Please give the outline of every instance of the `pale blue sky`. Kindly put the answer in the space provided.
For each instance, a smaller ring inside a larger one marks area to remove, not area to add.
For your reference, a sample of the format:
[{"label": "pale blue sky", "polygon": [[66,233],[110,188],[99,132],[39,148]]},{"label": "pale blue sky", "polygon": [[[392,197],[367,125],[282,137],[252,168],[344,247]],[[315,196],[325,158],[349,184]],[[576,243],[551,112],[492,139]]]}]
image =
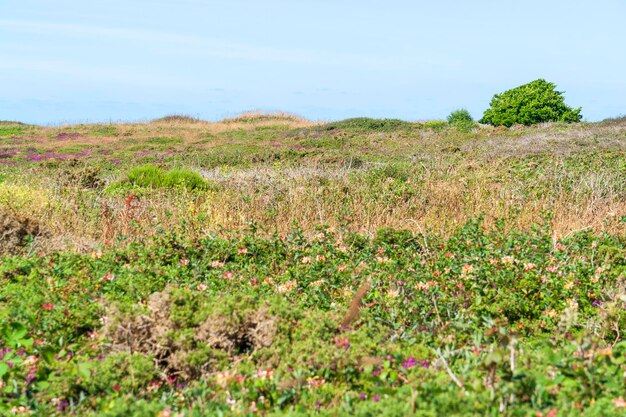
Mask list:
[{"label": "pale blue sky", "polygon": [[192,0],[0,0],[0,118],[46,124],[144,120],[172,113],[183,113],[213,120],[248,110],[287,111],[322,120],[359,116],[403,118],[409,120],[444,118],[452,110],[464,106],[478,119],[494,94],[541,77],[557,84],[571,106],[582,106],[585,119],[593,121],[626,113],[626,0],[528,0],[420,1],[324,0],[208,1]]}]

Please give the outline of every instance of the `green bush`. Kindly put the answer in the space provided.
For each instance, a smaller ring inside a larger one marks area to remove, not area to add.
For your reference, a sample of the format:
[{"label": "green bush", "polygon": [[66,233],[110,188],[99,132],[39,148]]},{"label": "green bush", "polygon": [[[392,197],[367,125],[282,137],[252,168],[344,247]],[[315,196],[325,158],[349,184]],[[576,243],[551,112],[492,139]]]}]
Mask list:
[{"label": "green bush", "polygon": [[461,131],[471,131],[475,127],[475,123],[471,115],[468,110],[464,109],[458,109],[450,113],[450,114],[447,118],[449,125]]},{"label": "green bush", "polygon": [[129,183],[135,186],[150,188],[175,188],[202,189],[206,188],[207,184],[205,180],[196,172],[186,169],[173,169],[169,171],[165,171],[158,167],[151,164],[147,164],[130,169],[127,175]]},{"label": "green bush", "polygon": [[574,109],[568,106],[564,102],[563,92],[555,91],[556,85],[543,79],[539,79],[534,81],[494,96],[490,104],[490,108],[485,111],[480,123],[509,127],[515,124],[529,125],[546,122],[578,122],[582,119],[581,108]]}]

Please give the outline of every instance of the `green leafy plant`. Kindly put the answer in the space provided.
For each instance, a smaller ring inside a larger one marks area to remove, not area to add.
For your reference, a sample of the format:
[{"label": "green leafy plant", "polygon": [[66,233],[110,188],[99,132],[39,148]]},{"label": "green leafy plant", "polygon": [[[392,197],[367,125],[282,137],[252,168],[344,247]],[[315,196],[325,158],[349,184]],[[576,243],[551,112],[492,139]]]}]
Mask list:
[{"label": "green leafy plant", "polygon": [[490,104],[490,108],[485,111],[480,123],[509,127],[515,124],[529,125],[546,122],[578,122],[582,119],[581,108],[574,109],[566,105],[564,101],[563,92],[555,91],[556,85],[543,79],[539,79],[496,95],[495,94]]},{"label": "green leafy plant", "polygon": [[449,125],[461,131],[467,132],[472,130],[475,126],[475,123],[471,115],[468,110],[464,109],[459,109],[450,113],[450,114],[447,118]]},{"label": "green leafy plant", "polygon": [[150,188],[186,188],[191,190],[196,189],[205,189],[207,184],[200,174],[188,169],[174,169],[165,171],[159,167],[152,164],[147,164],[130,169],[127,175],[127,182],[134,186]]}]

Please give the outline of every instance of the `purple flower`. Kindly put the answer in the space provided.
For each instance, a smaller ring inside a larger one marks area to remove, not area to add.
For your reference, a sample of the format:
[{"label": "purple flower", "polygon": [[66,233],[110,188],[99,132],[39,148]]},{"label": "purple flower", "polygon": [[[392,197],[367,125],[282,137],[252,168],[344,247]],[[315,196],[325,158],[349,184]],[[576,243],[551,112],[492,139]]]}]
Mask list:
[{"label": "purple flower", "polygon": [[417,365],[416,361],[414,357],[409,357],[408,359],[403,362],[402,363],[402,367],[406,369],[411,368],[417,366]]},{"label": "purple flower", "polygon": [[2,360],[6,354],[12,351],[12,348],[8,347],[2,347],[4,348],[0,348],[0,360]]},{"label": "purple flower", "polygon": [[63,411],[70,405],[69,402],[61,400],[57,403],[57,410],[59,411]]},{"label": "purple flower", "polygon": [[368,396],[364,393],[361,393],[359,396],[360,399],[365,400],[367,397]]},{"label": "purple flower", "polygon": [[72,133],[60,132],[55,138],[55,139],[60,140],[65,140],[78,138],[81,135],[77,133]]},{"label": "purple flower", "polygon": [[35,154],[30,154],[26,155],[26,158],[32,160],[30,161],[39,162],[47,158],[43,155]]},{"label": "purple flower", "polygon": [[378,395],[374,395],[373,399],[372,397],[373,402],[379,402],[380,399]]},{"label": "purple flower", "polygon": [[596,299],[593,300],[591,305],[594,307],[600,307],[604,304],[602,302]]},{"label": "purple flower", "polygon": [[427,369],[430,367],[430,362],[431,361],[423,359],[425,360],[419,360],[419,365],[424,368]]}]

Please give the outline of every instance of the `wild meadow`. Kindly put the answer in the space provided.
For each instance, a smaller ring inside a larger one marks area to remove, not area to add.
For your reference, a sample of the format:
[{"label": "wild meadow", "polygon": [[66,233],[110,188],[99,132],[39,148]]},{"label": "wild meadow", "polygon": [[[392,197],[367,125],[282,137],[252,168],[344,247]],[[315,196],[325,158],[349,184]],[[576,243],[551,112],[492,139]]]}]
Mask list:
[{"label": "wild meadow", "polygon": [[0,414],[48,416],[432,416],[626,416],[626,118],[618,118],[596,123],[547,123],[524,127],[459,126],[445,121],[413,122],[359,118],[333,122],[312,122],[289,115],[248,114],[214,123],[175,115],[149,122],[43,127],[0,121]]}]

